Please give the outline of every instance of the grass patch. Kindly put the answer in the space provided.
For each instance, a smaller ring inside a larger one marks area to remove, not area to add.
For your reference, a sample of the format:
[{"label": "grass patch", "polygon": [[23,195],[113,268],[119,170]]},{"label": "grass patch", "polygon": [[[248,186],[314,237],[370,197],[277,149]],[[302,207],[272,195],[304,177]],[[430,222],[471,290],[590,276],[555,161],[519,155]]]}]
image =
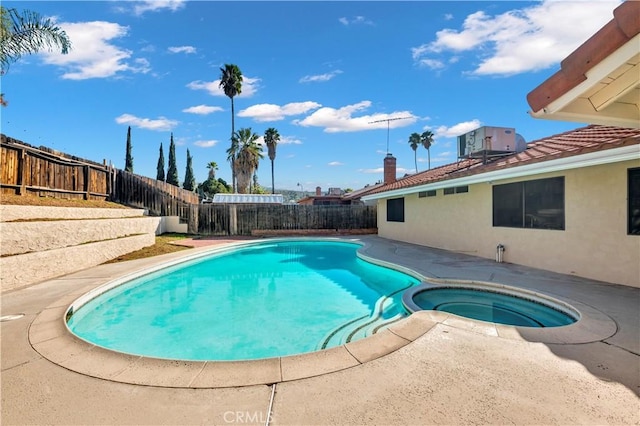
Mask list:
[{"label": "grass patch", "polygon": [[9,194],[2,194],[0,197],[0,204],[9,205],[49,206],[58,207],[73,207],[96,208],[117,208],[121,209],[129,207],[120,204],[108,201],[75,199],[71,199],[48,197],[43,197],[32,195],[24,195],[24,196]]},{"label": "grass patch", "polygon": [[192,235],[175,233],[167,233],[155,237],[156,241],[154,245],[126,254],[106,262],[104,263],[114,263],[151,257],[155,256],[189,249],[189,247],[171,244],[171,242],[182,239],[191,238]]}]

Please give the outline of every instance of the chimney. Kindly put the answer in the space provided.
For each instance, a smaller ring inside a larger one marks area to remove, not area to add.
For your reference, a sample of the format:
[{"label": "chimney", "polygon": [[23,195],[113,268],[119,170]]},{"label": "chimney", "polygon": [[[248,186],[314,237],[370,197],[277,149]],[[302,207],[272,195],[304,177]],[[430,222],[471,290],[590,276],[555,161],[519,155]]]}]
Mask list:
[{"label": "chimney", "polygon": [[396,159],[391,153],[387,153],[386,157],[384,159],[384,185],[392,183],[396,181]]},{"label": "chimney", "polygon": [[321,188],[322,187],[318,186],[316,188],[316,196],[320,196],[322,195]]}]

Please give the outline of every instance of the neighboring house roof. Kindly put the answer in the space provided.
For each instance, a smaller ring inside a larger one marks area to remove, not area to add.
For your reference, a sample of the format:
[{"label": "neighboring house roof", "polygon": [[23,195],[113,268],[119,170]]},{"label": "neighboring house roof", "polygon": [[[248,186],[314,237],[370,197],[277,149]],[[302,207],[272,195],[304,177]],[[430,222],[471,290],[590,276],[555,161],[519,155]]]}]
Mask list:
[{"label": "neighboring house roof", "polygon": [[346,193],[343,197],[345,199],[353,200],[357,200],[361,198],[363,196],[369,193],[371,193],[376,189],[384,185],[382,184],[384,183],[379,183],[371,185],[370,185],[366,187]]},{"label": "neighboring house roof", "polygon": [[591,125],[527,143],[527,149],[521,152],[493,159],[484,165],[482,159],[466,159],[402,178],[392,183],[378,187],[362,197],[363,201],[446,187],[470,184],[550,172],[626,160],[640,159],[640,129],[622,128],[609,126]]},{"label": "neighboring house roof", "polygon": [[283,204],[283,195],[279,194],[233,194],[219,193],[214,195],[213,203],[240,204]]},{"label": "neighboring house roof", "polygon": [[531,109],[530,114],[536,118],[640,128],[640,1],[628,0],[618,6],[613,12],[614,18],[561,62],[561,69],[529,93],[527,99]]}]

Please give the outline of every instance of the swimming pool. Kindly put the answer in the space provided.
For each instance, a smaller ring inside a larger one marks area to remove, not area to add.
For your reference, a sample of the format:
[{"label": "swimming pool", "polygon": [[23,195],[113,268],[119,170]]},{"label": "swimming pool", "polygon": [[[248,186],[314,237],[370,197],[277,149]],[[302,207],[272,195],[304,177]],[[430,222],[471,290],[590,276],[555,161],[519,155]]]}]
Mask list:
[{"label": "swimming pool", "polygon": [[407,316],[401,300],[403,291],[419,283],[419,279],[407,274],[364,261],[357,256],[358,243],[331,241],[291,241],[255,243],[172,266],[131,280],[73,303],[67,313],[67,326],[72,333],[86,341],[111,350],[150,357],[184,360],[249,360],[304,353],[333,347],[368,336]]},{"label": "swimming pool", "polygon": [[537,328],[566,326],[575,323],[579,315],[575,310],[557,300],[516,289],[501,289],[478,285],[474,286],[440,286],[422,285],[408,289],[403,296],[403,302],[406,308],[411,312],[419,310],[429,310],[442,311],[477,320],[516,326]]}]

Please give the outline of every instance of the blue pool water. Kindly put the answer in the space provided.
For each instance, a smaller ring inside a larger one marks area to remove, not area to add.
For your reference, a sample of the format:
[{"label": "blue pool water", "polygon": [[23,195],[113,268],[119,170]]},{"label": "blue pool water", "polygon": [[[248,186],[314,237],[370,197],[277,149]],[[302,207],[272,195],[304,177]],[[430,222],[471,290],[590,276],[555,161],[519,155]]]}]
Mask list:
[{"label": "blue pool water", "polygon": [[423,290],[416,289],[416,291],[412,296],[412,300],[420,309],[442,311],[478,320],[517,326],[536,327],[552,327],[568,325],[577,321],[572,316],[544,304],[506,294],[478,289],[458,288],[444,287],[446,288],[431,288]]},{"label": "blue pool water", "polygon": [[174,266],[136,279],[106,292],[77,309],[67,321],[69,329],[79,337],[97,345],[121,352],[154,357],[187,360],[236,360],[255,359],[303,353],[331,347],[367,336],[407,315],[401,300],[403,290],[418,283],[417,279],[406,274],[366,262],[356,256],[358,244],[339,242],[286,241],[262,243]]}]

